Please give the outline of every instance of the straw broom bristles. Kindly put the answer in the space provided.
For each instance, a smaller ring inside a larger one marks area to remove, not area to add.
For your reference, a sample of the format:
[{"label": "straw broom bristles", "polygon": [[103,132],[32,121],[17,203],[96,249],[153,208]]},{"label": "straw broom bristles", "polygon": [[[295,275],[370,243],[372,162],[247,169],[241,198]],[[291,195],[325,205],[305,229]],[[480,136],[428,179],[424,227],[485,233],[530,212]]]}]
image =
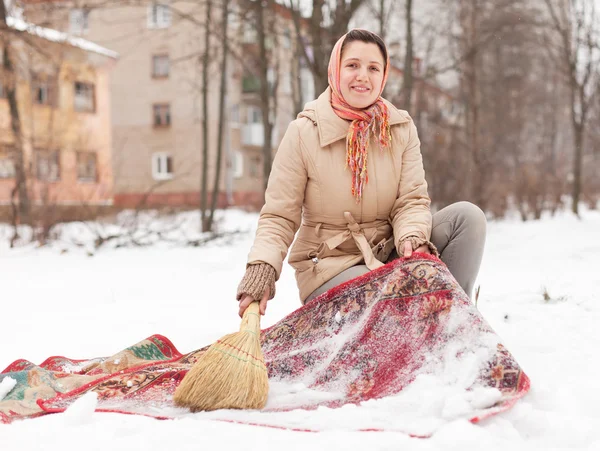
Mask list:
[{"label": "straw broom bristles", "polygon": [[261,409],[266,403],[268,392],[268,377],[260,342],[260,326],[259,303],[253,301],[244,313],[239,332],[227,335],[212,344],[188,372],[174,393],[174,401],[176,405],[190,409],[192,412],[222,409]]}]

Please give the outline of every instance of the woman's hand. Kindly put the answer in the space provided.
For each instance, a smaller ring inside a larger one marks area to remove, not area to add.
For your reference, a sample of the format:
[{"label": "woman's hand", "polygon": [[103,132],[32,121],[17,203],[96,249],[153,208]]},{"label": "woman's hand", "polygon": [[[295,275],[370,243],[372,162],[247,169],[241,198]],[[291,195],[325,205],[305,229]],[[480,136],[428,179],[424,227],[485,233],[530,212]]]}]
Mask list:
[{"label": "woman's hand", "polygon": [[[247,308],[251,303],[255,301],[253,297],[249,295],[244,295],[239,303],[239,316],[243,318],[243,314]],[[270,295],[270,289],[267,287],[260,302],[259,309],[261,315],[265,315],[268,300]]]},{"label": "woman's hand", "polygon": [[409,240],[406,240],[404,244],[404,253],[403,257],[408,258],[412,256],[413,252],[417,252],[425,253],[429,254],[431,253],[429,249],[428,245],[425,244],[420,246],[416,249],[413,251],[412,246]]}]

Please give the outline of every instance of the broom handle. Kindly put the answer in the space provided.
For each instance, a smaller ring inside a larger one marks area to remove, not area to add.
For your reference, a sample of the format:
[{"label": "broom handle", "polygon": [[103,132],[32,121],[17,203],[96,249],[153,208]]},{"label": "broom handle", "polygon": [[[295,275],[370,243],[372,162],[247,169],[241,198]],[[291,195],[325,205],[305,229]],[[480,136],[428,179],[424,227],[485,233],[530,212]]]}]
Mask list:
[{"label": "broom handle", "polygon": [[260,319],[259,302],[252,302],[247,308],[244,312],[240,328],[240,331],[245,331],[253,333],[258,335],[260,331]]}]

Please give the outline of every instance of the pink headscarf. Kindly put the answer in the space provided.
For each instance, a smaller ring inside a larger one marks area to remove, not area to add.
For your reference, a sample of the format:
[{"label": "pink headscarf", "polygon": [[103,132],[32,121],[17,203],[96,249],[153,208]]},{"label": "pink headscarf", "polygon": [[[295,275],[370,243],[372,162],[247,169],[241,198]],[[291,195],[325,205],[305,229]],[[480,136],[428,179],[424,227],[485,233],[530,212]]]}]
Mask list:
[{"label": "pink headscarf", "polygon": [[356,199],[357,203],[361,201],[364,184],[368,183],[367,165],[368,145],[370,140],[371,132],[375,133],[379,132],[377,139],[382,150],[390,146],[391,136],[389,122],[389,111],[381,97],[389,72],[389,56],[385,64],[384,76],[378,98],[372,105],[364,109],[358,109],[348,105],[341,92],[340,83],[341,51],[343,43],[347,35],[343,35],[336,43],[331,54],[328,69],[328,79],[331,92],[331,105],[334,111],[340,118],[351,121],[346,141],[347,146],[346,161],[346,167],[349,167],[352,173],[352,194]]}]

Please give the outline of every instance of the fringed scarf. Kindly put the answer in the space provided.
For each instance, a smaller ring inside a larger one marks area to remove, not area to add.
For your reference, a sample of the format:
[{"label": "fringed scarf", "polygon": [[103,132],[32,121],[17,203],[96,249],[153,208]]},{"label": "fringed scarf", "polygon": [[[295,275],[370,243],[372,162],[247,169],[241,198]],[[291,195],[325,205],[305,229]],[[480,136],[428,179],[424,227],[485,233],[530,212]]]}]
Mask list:
[{"label": "fringed scarf", "polygon": [[350,125],[346,141],[347,150],[346,155],[346,168],[350,168],[352,175],[352,183],[351,188],[352,194],[356,199],[357,203],[361,201],[364,185],[368,182],[367,163],[368,149],[371,133],[376,135],[381,150],[389,147],[391,140],[389,121],[389,112],[381,97],[389,71],[389,58],[385,63],[386,65],[382,84],[378,99],[369,107],[365,109],[356,109],[348,104],[341,93],[340,82],[341,50],[346,34],[337,41],[332,51],[328,68],[328,79],[331,92],[331,105],[337,116],[343,119],[352,121]]}]

